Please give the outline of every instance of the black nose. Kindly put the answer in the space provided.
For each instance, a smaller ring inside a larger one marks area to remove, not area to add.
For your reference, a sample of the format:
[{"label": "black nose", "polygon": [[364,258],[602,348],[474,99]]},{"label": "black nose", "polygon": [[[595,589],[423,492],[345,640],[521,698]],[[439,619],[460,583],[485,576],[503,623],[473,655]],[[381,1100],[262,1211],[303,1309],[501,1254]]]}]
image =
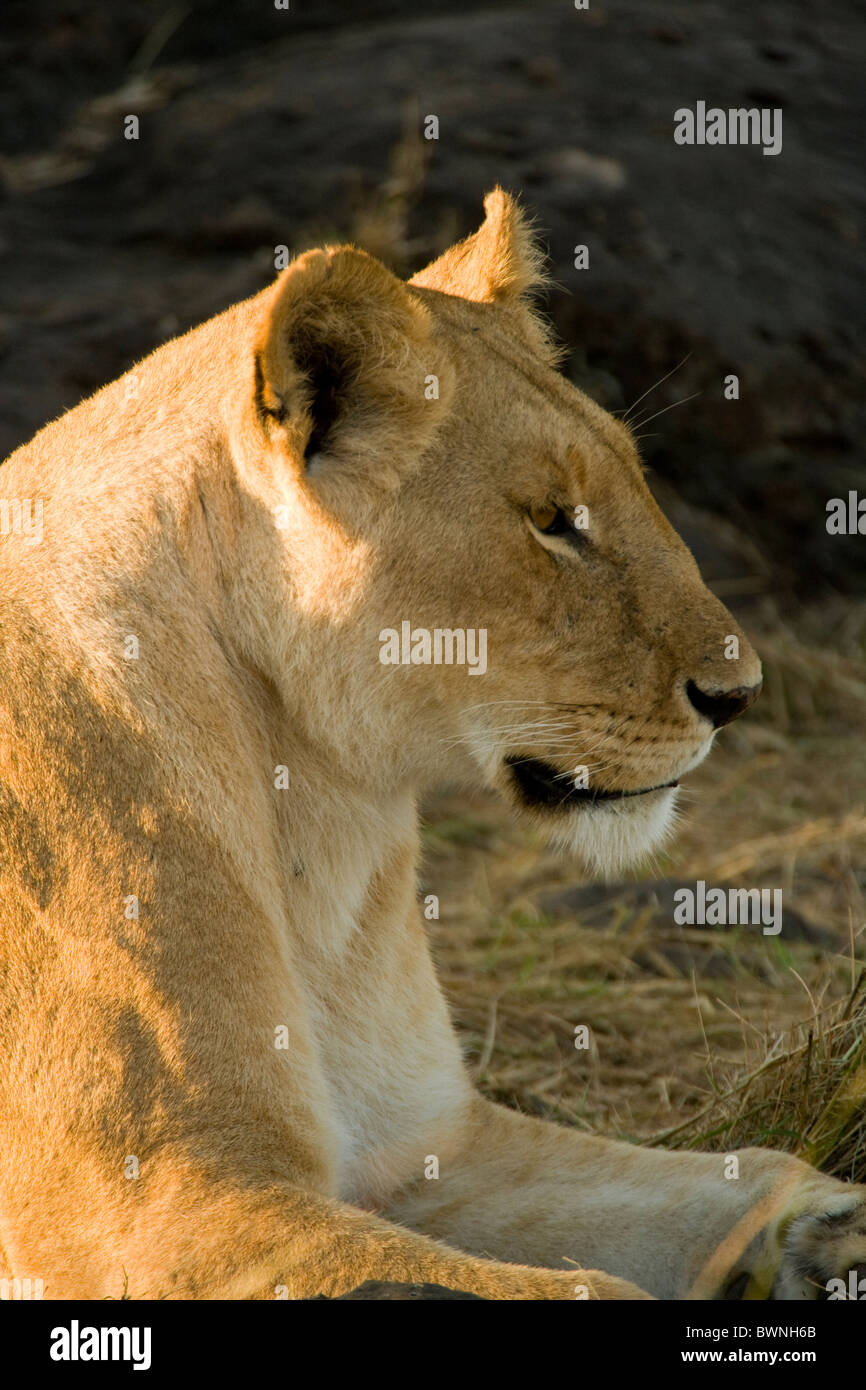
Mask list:
[{"label": "black nose", "polygon": [[722,693],[714,694],[703,691],[692,681],[688,681],[686,688],[686,693],[693,707],[717,729],[727,724],[740,715],[754,703],[760,692],[762,683],[747,687],[739,687]]}]

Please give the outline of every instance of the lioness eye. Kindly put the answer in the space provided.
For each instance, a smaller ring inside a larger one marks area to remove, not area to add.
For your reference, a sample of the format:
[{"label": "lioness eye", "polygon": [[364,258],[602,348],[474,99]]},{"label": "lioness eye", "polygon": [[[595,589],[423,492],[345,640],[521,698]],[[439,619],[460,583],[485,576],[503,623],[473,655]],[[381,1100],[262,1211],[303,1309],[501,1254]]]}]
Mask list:
[{"label": "lioness eye", "polygon": [[530,504],[527,508],[527,516],[534,530],[546,537],[555,538],[566,543],[576,550],[582,550],[587,544],[586,531],[577,528],[574,513],[552,502],[543,504]]},{"label": "lioness eye", "polygon": [[562,510],[550,503],[543,505],[531,505],[528,510],[529,516],[532,523],[540,532],[551,533],[557,530],[557,523],[565,519]]}]

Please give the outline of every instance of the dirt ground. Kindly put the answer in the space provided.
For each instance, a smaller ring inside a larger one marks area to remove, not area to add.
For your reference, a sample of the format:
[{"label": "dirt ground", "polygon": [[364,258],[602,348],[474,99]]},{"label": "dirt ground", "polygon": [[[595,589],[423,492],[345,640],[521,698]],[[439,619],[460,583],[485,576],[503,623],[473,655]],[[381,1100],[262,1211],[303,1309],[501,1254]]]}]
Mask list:
[{"label": "dirt ground", "polygon": [[[515,825],[494,800],[446,789],[429,806],[425,887],[442,905],[431,932],[448,992],[481,1084],[514,1103],[640,1139],[686,1126],[710,1135],[738,1076],[819,1026],[820,1003],[848,997],[864,960],[864,727],[866,723],[866,542],[826,533],[826,500],[863,484],[864,387],[862,14],[855,0],[820,8],[804,0],[620,0],[578,12],[568,3],[487,4],[297,3],[287,12],[260,3],[131,3],[116,7],[46,0],[5,5],[0,56],[7,78],[0,96],[0,456],[155,346],[269,281],[276,244],[299,250],[323,238],[357,240],[406,274],[478,223],[484,191],[501,182],[532,208],[552,262],[549,310],[571,353],[564,370],[606,406],[618,411],[655,385],[642,445],[660,501],[696,552],[707,578],[754,636],[766,662],[766,689],[755,715],[725,733],[710,763],[689,779],[687,816],[671,852],[624,883],[596,886]],[[786,919],[778,939],[754,929],[681,929],[671,922],[671,885],[695,881],[784,888]],[[700,100],[723,107],[767,106],[783,110],[784,149],[679,147],[672,139],[674,109]],[[749,1130],[769,1142],[802,1145],[804,1128],[777,1102]],[[439,116],[439,140],[421,139],[424,116]],[[724,400],[721,381],[739,376],[740,400]],[[139,140],[122,138],[126,115],[139,116]],[[576,1050],[574,1028],[588,1024],[593,1046]],[[577,244],[589,246],[590,270],[573,268]]]}]

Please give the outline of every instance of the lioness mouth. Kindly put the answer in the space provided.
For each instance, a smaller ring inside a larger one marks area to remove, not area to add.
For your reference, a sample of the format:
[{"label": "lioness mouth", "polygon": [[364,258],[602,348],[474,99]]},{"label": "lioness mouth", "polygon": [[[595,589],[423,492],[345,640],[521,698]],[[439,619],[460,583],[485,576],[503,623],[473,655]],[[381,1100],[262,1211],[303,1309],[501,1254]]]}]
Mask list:
[{"label": "lioness mouth", "polygon": [[677,787],[677,780],[635,790],[608,790],[579,787],[569,783],[553,766],[541,760],[512,756],[505,759],[513,779],[525,801],[529,804],[550,807],[568,806],[579,803],[593,803],[619,800],[648,794],[652,792]]}]

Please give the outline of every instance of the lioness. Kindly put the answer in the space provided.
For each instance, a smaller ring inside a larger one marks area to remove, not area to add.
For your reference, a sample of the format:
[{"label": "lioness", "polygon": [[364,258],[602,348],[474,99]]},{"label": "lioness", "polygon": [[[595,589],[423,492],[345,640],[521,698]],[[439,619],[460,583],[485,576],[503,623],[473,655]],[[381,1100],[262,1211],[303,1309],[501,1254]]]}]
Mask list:
[{"label": "lioness", "polygon": [[[492,1104],[473,1091],[434,971],[415,901],[419,791],[439,778],[480,778],[602,870],[624,865],[658,842],[673,818],[677,780],[707,754],[715,730],[748,707],[760,687],[760,662],[647,492],[630,432],[557,374],[547,332],[525,301],[541,259],[519,207],[496,189],[479,230],[406,284],[351,246],[312,251],[297,258],[268,289],[173,342],[35,436],[1,470],[7,517],[38,501],[43,528],[7,526],[0,542],[0,1086],[0,1275],[43,1280],[46,1297],[296,1298],[347,1291],[368,1278],[436,1283],[497,1299],[811,1297],[866,1257],[866,1194],[769,1150],[741,1151],[736,1181],[722,1156],[654,1151],[581,1134]],[[458,663],[384,662],[381,635],[403,625],[487,632],[484,680]]]}]

